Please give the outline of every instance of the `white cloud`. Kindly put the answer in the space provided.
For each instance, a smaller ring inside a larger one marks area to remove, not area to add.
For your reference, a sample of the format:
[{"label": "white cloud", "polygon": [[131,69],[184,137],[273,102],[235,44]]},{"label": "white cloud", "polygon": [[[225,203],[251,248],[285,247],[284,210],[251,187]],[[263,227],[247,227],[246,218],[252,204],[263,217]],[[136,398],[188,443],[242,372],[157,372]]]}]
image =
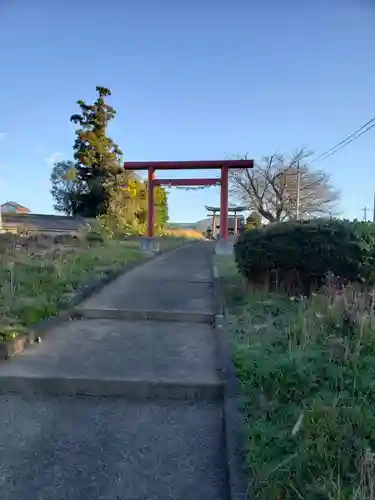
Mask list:
[{"label": "white cloud", "polygon": [[0,132],[0,140],[3,139],[6,135],[6,133],[4,132]]},{"label": "white cloud", "polygon": [[50,165],[54,165],[53,164],[61,159],[61,153],[59,152],[55,152],[57,153],[53,153],[49,156],[45,158],[46,163]]}]

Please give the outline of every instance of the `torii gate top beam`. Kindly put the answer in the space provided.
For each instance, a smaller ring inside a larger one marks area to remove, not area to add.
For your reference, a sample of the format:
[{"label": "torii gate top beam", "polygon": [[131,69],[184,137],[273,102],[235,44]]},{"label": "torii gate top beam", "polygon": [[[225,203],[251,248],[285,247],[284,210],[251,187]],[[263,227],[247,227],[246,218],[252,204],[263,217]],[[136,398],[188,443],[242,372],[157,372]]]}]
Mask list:
[{"label": "torii gate top beam", "polygon": [[[235,206],[233,207],[228,207],[228,212],[242,212],[248,209],[247,208],[246,206]],[[214,213],[220,212],[220,207],[216,207],[206,206],[205,207],[207,211],[216,212]]]},{"label": "torii gate top beam", "polygon": [[211,160],[209,161],[154,161],[146,162],[148,161],[136,162],[124,162],[124,168],[131,170],[146,170],[149,168],[156,170],[175,170],[194,169],[198,170],[213,169],[219,169],[226,166],[228,169],[241,168],[253,168],[253,160]]}]

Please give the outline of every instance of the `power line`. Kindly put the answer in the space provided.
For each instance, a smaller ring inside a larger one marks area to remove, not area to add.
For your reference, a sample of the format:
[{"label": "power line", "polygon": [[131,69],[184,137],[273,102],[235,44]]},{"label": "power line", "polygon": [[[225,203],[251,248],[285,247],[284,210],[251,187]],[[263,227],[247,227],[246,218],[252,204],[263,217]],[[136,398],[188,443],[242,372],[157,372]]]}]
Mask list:
[{"label": "power line", "polygon": [[315,158],[308,163],[311,164],[317,161],[322,161],[326,159],[339,151],[348,145],[352,142],[360,137],[370,130],[375,127],[375,116],[371,119],[354,132],[348,136],[343,140],[337,144]]},{"label": "power line", "polygon": [[358,129],[343,140],[325,152],[321,154],[316,158],[311,161],[316,161],[332,151],[343,144],[365,128],[373,122],[375,121],[375,117],[374,117],[363,125]]},{"label": "power line", "polygon": [[375,123],[372,124],[372,125],[368,127],[359,134],[354,137],[350,140],[348,141],[344,144],[322,158],[321,157],[321,161],[325,160],[326,159],[339,151],[363,135],[367,132],[375,127]]}]

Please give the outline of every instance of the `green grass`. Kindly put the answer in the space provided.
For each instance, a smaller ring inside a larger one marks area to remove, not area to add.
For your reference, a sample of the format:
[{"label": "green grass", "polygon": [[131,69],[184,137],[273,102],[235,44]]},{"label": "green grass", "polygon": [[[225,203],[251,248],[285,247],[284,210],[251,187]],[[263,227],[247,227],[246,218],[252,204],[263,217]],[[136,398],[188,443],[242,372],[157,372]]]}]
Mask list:
[{"label": "green grass", "polygon": [[54,315],[68,303],[74,294],[93,279],[99,279],[135,261],[139,261],[143,258],[137,242],[107,242],[103,244],[95,244],[88,246],[64,247],[57,250],[38,251],[32,250],[13,250],[12,254],[2,258],[0,269],[0,341],[13,338],[27,327],[50,316]]},{"label": "green grass", "polygon": [[[143,260],[146,256],[141,253],[139,241],[116,241],[112,240],[96,241],[98,237],[94,234],[88,241],[69,239],[61,244],[53,244],[53,238],[40,236],[17,241],[16,236],[4,235],[0,243],[0,342],[14,338],[29,326],[56,314],[65,307],[76,293],[93,280],[102,278],[109,274],[120,270],[131,263]],[[183,237],[161,237],[160,242],[160,249],[164,251],[179,246],[189,240]],[[20,246],[19,241],[24,242]]]},{"label": "green grass", "polygon": [[223,281],[228,313],[229,329],[232,335],[235,362],[243,399],[242,404],[246,433],[246,456],[249,479],[249,497],[267,500],[301,499],[308,500],[373,500],[375,496],[375,326],[372,300],[349,289],[338,296],[337,291],[328,289],[309,299],[292,299],[283,295],[245,286],[232,261],[221,257],[217,262]]}]

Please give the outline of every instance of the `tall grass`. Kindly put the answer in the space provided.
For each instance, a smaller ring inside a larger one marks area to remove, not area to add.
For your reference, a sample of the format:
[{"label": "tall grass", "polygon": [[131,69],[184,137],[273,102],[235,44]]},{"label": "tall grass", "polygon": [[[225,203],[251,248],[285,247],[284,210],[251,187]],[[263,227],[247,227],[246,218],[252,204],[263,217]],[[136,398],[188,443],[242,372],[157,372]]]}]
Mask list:
[{"label": "tall grass", "polygon": [[232,335],[235,361],[243,399],[242,404],[246,430],[246,455],[249,478],[249,497],[271,500],[297,499],[316,500],[373,500],[375,496],[375,325],[373,291],[349,287],[338,289],[331,283],[309,299],[301,297],[289,297],[244,285],[232,262],[222,260],[219,264],[223,277],[228,310],[228,322]]},{"label": "tall grass", "polygon": [[187,229],[179,228],[173,229],[171,228],[164,231],[162,235],[176,238],[195,239],[201,239],[203,238],[202,233],[196,230],[192,229]]},{"label": "tall grass", "polygon": [[143,258],[137,242],[118,242],[112,241],[89,243],[73,239],[68,243],[62,244],[54,244],[52,238],[40,238],[35,240],[12,243],[2,247],[1,251],[0,272],[0,341],[14,337],[26,327],[50,316],[55,314],[68,303],[70,299],[90,281],[102,277],[111,272],[122,269],[125,265]]},{"label": "tall grass", "polygon": [[[0,235],[0,342],[15,337],[28,326],[58,313],[86,284],[94,279],[99,279],[112,272],[123,269],[127,264],[142,260],[146,256],[140,252],[140,245],[137,239],[121,241],[107,238],[102,233],[93,230],[76,235],[66,235],[54,236],[37,234],[30,236],[7,234]],[[164,236],[160,242],[161,251],[176,246],[187,240],[181,236]]]}]

